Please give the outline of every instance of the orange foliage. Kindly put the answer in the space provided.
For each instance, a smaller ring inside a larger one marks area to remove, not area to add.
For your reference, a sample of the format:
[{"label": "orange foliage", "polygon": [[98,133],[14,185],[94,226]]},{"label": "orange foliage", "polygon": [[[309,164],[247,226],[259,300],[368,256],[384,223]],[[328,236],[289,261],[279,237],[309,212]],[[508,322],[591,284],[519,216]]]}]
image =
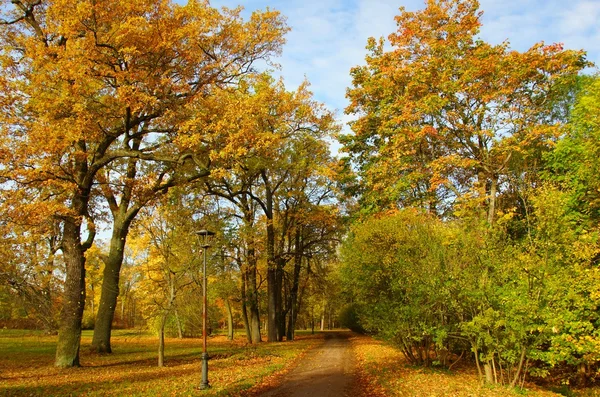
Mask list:
[{"label": "orange foliage", "polygon": [[441,212],[437,206],[461,199],[466,192],[472,191],[482,200],[487,200],[492,212],[497,189],[489,186],[499,183],[500,178],[519,167],[526,173],[538,152],[548,148],[561,132],[561,118],[555,102],[574,80],[578,72],[588,64],[583,51],[564,50],[560,44],[546,45],[540,42],[524,52],[510,50],[508,42],[494,46],[477,38],[482,13],[476,0],[427,0],[425,9],[409,13],[403,7],[396,19],[398,30],[388,36],[392,49],[387,51],[382,40],[369,39],[367,66],[358,66],[352,69],[353,85],[347,93],[350,103],[345,112],[359,116],[352,124],[353,135],[342,137],[346,152],[351,154],[359,167],[368,190],[375,190],[368,198],[381,205],[417,205]]}]

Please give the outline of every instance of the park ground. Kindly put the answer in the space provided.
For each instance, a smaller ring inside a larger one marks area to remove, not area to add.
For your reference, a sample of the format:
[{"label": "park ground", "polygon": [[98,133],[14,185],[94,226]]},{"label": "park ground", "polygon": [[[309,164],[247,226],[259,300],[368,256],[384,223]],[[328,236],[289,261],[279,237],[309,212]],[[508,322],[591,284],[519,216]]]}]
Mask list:
[{"label": "park ground", "polygon": [[142,332],[127,330],[116,330],[113,341],[114,354],[106,355],[91,354],[87,347],[91,342],[91,332],[85,331],[82,339],[81,368],[61,369],[53,367],[56,337],[33,331],[0,330],[0,396],[249,396],[356,396],[365,397],[402,396],[561,396],[600,396],[600,389],[572,390],[565,388],[545,389],[530,383],[525,384],[523,389],[480,386],[475,369],[468,365],[459,366],[451,372],[413,367],[407,364],[399,351],[375,339],[342,331],[316,333],[300,332],[295,342],[248,344],[240,334],[234,341],[228,341],[223,335],[209,338],[211,390],[205,391],[198,390],[200,379],[200,352],[201,344],[199,339],[166,339],[165,367],[157,368],[157,338]]}]

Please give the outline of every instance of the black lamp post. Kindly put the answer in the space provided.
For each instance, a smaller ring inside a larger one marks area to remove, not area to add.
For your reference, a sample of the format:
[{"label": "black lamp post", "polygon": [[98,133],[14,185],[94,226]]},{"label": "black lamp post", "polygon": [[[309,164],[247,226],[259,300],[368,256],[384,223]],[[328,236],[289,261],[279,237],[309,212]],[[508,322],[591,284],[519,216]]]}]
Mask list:
[{"label": "black lamp post", "polygon": [[202,329],[203,339],[202,366],[202,379],[200,389],[206,389],[210,388],[208,380],[208,363],[209,357],[207,351],[207,279],[206,275],[207,251],[210,246],[211,241],[215,233],[211,231],[202,229],[196,232],[199,237],[201,245],[203,249],[203,320]]}]

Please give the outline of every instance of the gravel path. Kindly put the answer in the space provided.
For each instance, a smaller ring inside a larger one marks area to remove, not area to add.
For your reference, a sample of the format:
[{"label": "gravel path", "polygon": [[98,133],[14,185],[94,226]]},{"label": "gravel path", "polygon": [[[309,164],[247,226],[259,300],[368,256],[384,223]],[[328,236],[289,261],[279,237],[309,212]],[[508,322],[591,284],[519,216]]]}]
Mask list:
[{"label": "gravel path", "polygon": [[310,351],[302,359],[298,366],[285,376],[284,383],[275,389],[260,395],[266,397],[336,397],[351,396],[355,378],[355,362],[352,352],[350,340],[351,332],[326,332],[324,344]]}]

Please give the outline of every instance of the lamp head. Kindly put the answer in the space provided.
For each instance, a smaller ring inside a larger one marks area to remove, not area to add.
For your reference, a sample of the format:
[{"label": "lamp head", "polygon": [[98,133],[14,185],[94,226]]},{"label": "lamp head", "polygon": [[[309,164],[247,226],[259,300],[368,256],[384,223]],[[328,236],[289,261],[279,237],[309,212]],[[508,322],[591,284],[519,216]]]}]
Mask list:
[{"label": "lamp head", "polygon": [[204,229],[195,232],[199,237],[202,248],[209,248],[214,235],[216,233],[211,231]]}]

